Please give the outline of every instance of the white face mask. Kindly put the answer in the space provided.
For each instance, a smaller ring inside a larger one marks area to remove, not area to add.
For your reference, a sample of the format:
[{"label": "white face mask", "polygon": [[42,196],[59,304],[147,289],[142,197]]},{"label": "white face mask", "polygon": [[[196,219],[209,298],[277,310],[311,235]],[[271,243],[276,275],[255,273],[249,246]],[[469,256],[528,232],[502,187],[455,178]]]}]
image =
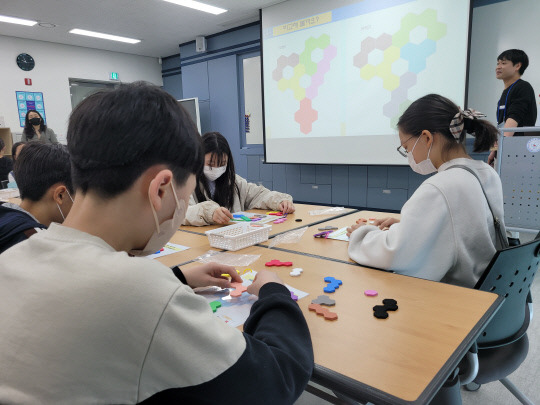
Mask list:
[{"label": "white face mask", "polygon": [[[65,217],[59,205],[58,204],[57,202],[56,204],[60,212],[63,219],[63,221],[65,221]],[[72,202],[72,203],[74,202],[73,199],[70,194],[68,190],[66,188],[66,191]]]},{"label": "white face mask", "polygon": [[208,180],[213,181],[214,181],[224,174],[227,168],[227,166],[217,167],[204,166],[204,174]]},{"label": "white face mask", "polygon": [[437,171],[436,167],[435,167],[430,159],[429,160],[429,156],[431,149],[431,145],[428,151],[427,158],[419,163],[416,163],[413,154],[414,149],[420,138],[420,136],[413,147],[411,151],[409,151],[407,155],[409,164],[413,171],[422,175],[426,175]]},{"label": "white face mask", "polygon": [[176,203],[176,207],[173,216],[173,218],[165,221],[161,224],[159,224],[156,212],[151,202],[150,203],[153,214],[155,219],[156,229],[148,241],[143,249],[132,249],[129,253],[135,256],[145,256],[156,253],[158,251],[168,242],[178,229],[185,217],[186,210],[184,200],[179,201],[172,181],[171,180],[171,185]]}]

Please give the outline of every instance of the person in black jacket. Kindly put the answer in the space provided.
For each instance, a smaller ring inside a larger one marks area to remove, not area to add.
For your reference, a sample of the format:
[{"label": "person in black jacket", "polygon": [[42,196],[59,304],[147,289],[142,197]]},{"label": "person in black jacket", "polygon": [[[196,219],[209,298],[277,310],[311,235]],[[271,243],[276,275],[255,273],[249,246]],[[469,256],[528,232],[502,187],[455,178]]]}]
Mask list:
[{"label": "person in black jacket", "polygon": [[[537,110],[534,90],[530,84],[521,78],[529,64],[529,59],[524,51],[516,49],[511,49],[503,52],[497,57],[496,78],[503,81],[504,89],[497,104],[497,122],[500,127],[509,128],[535,126],[537,117]],[[504,136],[515,136],[532,135],[535,133],[511,132],[504,132]],[[496,150],[492,150],[487,163],[492,164],[496,154]]]},{"label": "person in black jacket", "polygon": [[20,153],[14,167],[15,175],[17,179],[21,200],[21,204],[5,203],[0,206],[0,253],[20,242],[25,240],[40,230],[45,229],[53,222],[62,222],[71,209],[73,190],[71,179],[70,162],[69,154],[64,145],[55,144],[31,143],[27,145]]}]

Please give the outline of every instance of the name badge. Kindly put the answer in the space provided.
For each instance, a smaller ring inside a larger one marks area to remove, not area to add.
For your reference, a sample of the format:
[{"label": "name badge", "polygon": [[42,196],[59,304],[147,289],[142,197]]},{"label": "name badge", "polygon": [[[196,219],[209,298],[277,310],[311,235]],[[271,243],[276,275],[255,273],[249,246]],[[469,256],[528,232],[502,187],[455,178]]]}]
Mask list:
[{"label": "name badge", "polygon": [[499,110],[501,110],[505,109],[505,105],[501,105],[503,106],[499,106]]}]

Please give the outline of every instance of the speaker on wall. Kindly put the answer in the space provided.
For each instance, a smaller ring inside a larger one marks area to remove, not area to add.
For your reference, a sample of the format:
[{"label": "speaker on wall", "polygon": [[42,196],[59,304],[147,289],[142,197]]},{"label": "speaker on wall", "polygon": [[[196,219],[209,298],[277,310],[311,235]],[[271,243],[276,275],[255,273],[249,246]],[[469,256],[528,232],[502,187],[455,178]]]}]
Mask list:
[{"label": "speaker on wall", "polygon": [[203,36],[198,36],[195,38],[196,44],[196,52],[206,52],[206,38]]}]

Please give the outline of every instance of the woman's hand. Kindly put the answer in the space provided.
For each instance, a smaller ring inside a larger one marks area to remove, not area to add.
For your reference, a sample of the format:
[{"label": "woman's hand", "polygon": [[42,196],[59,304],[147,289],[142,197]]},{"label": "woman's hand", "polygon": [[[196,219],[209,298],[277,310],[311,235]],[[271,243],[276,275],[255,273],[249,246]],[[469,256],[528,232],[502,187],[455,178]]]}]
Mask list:
[{"label": "woman's hand", "polygon": [[212,219],[214,223],[219,224],[228,224],[233,217],[233,216],[227,208],[223,207],[218,207],[214,212],[212,216]]},{"label": "woman's hand", "polygon": [[351,237],[350,236],[352,233],[353,232],[360,227],[366,225],[366,223],[362,222],[354,224],[353,225],[347,228],[347,237]]},{"label": "woman's hand", "polygon": [[[211,286],[217,286],[223,288],[231,288],[231,282],[237,282],[242,283],[243,281],[239,274],[236,271],[234,267],[211,262],[212,263],[203,264],[199,266],[186,268],[181,270],[189,286],[193,288]],[[221,274],[229,274],[231,277],[231,281],[226,277]]]},{"label": "woman's hand", "polygon": [[395,218],[390,217],[386,217],[386,218],[377,219],[373,220],[373,225],[377,226],[382,230],[388,229],[391,225],[395,224],[400,222],[400,220]]},{"label": "woman's hand", "polygon": [[295,210],[295,208],[292,202],[293,201],[285,200],[279,204],[279,210],[284,214],[289,214],[294,212]]}]

